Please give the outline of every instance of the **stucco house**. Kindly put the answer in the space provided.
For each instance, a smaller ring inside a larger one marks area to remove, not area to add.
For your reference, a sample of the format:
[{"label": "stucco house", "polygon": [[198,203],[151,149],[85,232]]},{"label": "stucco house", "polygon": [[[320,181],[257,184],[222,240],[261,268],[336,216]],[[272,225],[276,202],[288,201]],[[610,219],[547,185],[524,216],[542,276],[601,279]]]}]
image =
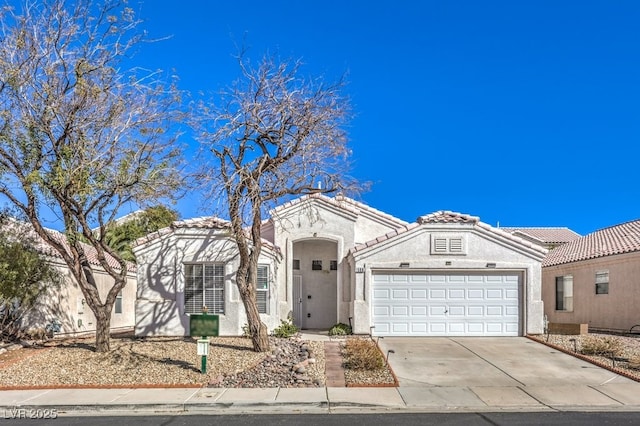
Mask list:
[{"label": "stucco house", "polygon": [[581,237],[579,234],[566,227],[501,227],[502,230],[522,238],[531,242],[540,244],[549,250],[551,250],[561,245],[575,240]]},{"label": "stucco house", "polygon": [[[66,264],[59,253],[38,237],[32,229],[26,224],[20,224],[26,229],[38,252],[42,254],[48,263],[58,270],[62,279],[60,285],[50,286],[46,292],[40,295],[33,307],[22,320],[22,328],[26,330],[44,329],[47,325],[57,323],[56,335],[74,335],[95,332],[96,326],[95,316],[86,303],[82,292]],[[134,264],[129,264],[127,283],[115,303],[111,318],[111,331],[132,330],[135,321],[136,275]],[[113,284],[113,278],[101,268],[95,249],[89,245],[83,244],[89,262],[92,266],[95,273],[95,277],[100,293],[104,297]],[[66,237],[58,231],[49,229],[46,231],[62,244],[67,245]],[[119,265],[115,259],[108,257],[112,267],[119,269]]]},{"label": "stucco house", "polygon": [[565,323],[588,324],[590,329],[607,329],[628,331],[636,325],[640,326],[640,241],[640,219],[599,230],[550,251],[543,262],[543,286],[542,291],[545,304],[545,312],[550,322]]},{"label": "stucco house", "polygon": [[[302,329],[327,329],[340,322],[352,325],[354,333],[387,336],[511,336],[543,333],[543,308],[541,294],[541,263],[547,251],[543,247],[481,222],[477,217],[445,211],[423,216],[411,224],[344,196],[309,195],[287,202],[271,211],[270,217],[263,225],[264,245],[258,279],[258,302],[262,319],[271,330],[289,316]],[[234,282],[237,254],[226,221],[209,217],[181,221],[137,241],[134,250],[138,263],[138,293],[136,305],[136,335],[188,335],[188,315],[200,312],[203,304],[213,313],[220,314],[220,335],[240,335],[247,318]]]}]

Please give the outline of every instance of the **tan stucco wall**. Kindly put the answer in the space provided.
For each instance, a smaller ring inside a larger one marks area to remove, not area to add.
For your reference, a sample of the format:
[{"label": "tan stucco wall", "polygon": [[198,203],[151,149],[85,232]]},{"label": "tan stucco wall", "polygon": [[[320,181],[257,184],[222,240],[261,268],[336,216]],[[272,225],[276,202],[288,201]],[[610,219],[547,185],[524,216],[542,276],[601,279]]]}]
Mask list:
[{"label": "tan stucco wall", "polygon": [[[59,334],[73,334],[94,332],[96,327],[95,316],[87,304],[80,288],[69,272],[68,268],[60,263],[52,263],[63,277],[63,281],[59,287],[52,287],[40,297],[36,305],[23,322],[26,328],[44,328],[49,323],[56,319],[63,325]],[[111,318],[111,329],[133,328],[135,321],[136,280],[135,272],[130,272],[127,283],[122,292],[122,313],[115,314],[115,305]],[[103,271],[94,269],[95,277],[103,301],[108,291],[113,286],[113,278]]]},{"label": "tan stucco wall", "polygon": [[[562,265],[542,268],[542,292],[545,308],[545,312],[550,322],[569,323],[586,323],[591,328],[605,328],[627,330],[640,322],[640,252],[610,256]],[[563,275],[573,275],[573,312],[556,311],[555,278]],[[609,270],[609,294],[595,294],[595,275],[597,271]]]}]

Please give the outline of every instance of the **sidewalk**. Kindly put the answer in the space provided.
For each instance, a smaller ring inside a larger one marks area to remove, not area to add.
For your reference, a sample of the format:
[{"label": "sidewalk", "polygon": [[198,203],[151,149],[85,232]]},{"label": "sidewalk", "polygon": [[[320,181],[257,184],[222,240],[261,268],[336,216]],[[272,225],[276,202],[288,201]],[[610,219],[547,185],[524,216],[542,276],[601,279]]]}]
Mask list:
[{"label": "sidewalk", "polygon": [[[344,375],[341,381],[337,370],[335,380],[327,380],[327,387],[315,388],[147,388],[80,389],[74,388],[15,390],[0,390],[0,418],[27,417],[31,414],[54,413],[59,416],[72,415],[93,415],[106,412],[110,415],[155,414],[172,414],[311,413],[384,412],[435,412],[562,411],[640,411],[639,383],[605,376],[588,384],[570,384],[565,382],[539,381],[528,383],[493,381],[486,375],[477,377],[475,381],[466,381],[454,386],[442,384],[415,386],[386,387],[344,387]],[[304,337],[310,340],[319,340],[331,343],[326,335],[311,334]],[[404,374],[414,378],[411,369]]]},{"label": "sidewalk", "polygon": [[588,386],[566,388],[552,387],[481,387],[438,387],[426,388],[410,387],[388,388],[309,388],[229,389],[210,388],[136,389],[75,389],[17,390],[0,391],[0,418],[13,418],[18,411],[27,413],[46,410],[55,411],[59,416],[70,415],[89,415],[107,412],[111,415],[142,413],[147,414],[177,413],[188,414],[234,414],[255,412],[290,413],[335,413],[359,411],[456,412],[535,411],[640,411],[640,395],[624,384],[611,384],[595,388]]}]

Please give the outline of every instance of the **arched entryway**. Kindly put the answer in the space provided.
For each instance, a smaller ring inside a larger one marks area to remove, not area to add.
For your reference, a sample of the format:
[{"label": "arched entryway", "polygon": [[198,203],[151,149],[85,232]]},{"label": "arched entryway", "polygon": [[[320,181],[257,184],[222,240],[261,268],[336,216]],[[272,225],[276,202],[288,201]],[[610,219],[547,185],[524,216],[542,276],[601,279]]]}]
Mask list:
[{"label": "arched entryway", "polygon": [[294,242],[292,251],[293,259],[292,265],[293,289],[293,320],[295,325],[302,329],[328,329],[336,323],[337,317],[337,242],[330,240],[315,238]]}]

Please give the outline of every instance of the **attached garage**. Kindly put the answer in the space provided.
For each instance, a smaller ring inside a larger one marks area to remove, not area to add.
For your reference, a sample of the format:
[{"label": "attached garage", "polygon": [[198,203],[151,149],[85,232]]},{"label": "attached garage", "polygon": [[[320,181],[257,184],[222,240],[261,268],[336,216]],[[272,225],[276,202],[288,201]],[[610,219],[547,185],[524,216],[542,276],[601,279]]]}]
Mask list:
[{"label": "attached garage", "polygon": [[516,272],[488,273],[450,272],[424,272],[372,271],[372,316],[373,334],[380,336],[516,336],[521,335],[521,292],[520,275]]}]

